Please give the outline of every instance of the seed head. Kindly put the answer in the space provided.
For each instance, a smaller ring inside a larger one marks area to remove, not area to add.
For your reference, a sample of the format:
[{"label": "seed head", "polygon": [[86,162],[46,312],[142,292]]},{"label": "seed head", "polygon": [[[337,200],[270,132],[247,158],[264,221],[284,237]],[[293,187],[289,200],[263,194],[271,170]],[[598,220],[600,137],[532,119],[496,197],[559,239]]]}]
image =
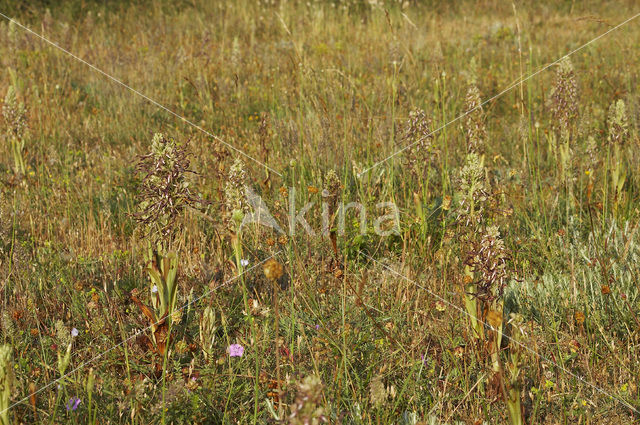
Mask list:
[{"label": "seed head", "polygon": [[334,170],[329,170],[325,177],[325,189],[327,193],[327,196],[337,197],[341,191],[341,183],[339,178],[337,174]]},{"label": "seed head", "polygon": [[268,280],[274,281],[278,281],[283,275],[284,271],[282,264],[272,258],[264,263],[263,267],[263,271]]},{"label": "seed head", "polygon": [[484,116],[479,88],[473,83],[469,85],[466,97],[466,114],[464,121],[464,126],[466,131],[467,151],[482,154],[484,150],[484,141],[486,137],[486,129],[484,121]]},{"label": "seed head", "polygon": [[24,134],[27,128],[26,111],[25,107],[23,103],[18,103],[17,101],[15,89],[13,86],[9,86],[4,101],[2,109],[2,113],[8,129],[13,136],[20,139]]},{"label": "seed head", "polygon": [[482,219],[486,204],[489,199],[489,193],[488,186],[485,175],[485,170],[481,159],[476,153],[472,152],[466,155],[464,167],[460,170],[458,181],[458,191],[460,195],[460,203],[459,207],[458,220],[466,226],[475,225],[479,224]]},{"label": "seed head", "polygon": [[432,122],[426,115],[423,109],[417,109],[409,113],[409,118],[405,125],[405,129],[402,141],[405,146],[410,146],[407,158],[407,166],[412,172],[420,177],[423,177],[424,167],[428,165],[430,159],[433,155],[434,151],[432,129]]},{"label": "seed head", "polygon": [[68,329],[65,325],[61,320],[57,320],[55,323],[56,338],[59,345],[65,347],[71,342],[71,335]]},{"label": "seed head", "polygon": [[569,58],[565,58],[559,63],[553,88],[550,96],[551,102],[551,109],[554,121],[554,125],[563,137],[567,138],[571,136],[573,124],[578,115],[578,87],[573,66]]},{"label": "seed head", "polygon": [[628,121],[625,102],[621,99],[620,99],[613,103],[612,103],[609,109],[608,120],[609,129],[608,138],[609,143],[613,144],[622,145],[628,137],[629,133],[628,126]]},{"label": "seed head", "polygon": [[338,201],[340,198],[342,188],[340,179],[337,174],[334,170],[330,170],[326,173],[324,184],[323,197],[328,199],[329,213],[330,216],[334,214],[337,210]]},{"label": "seed head", "polygon": [[249,207],[245,195],[247,183],[246,164],[238,157],[234,162],[229,171],[224,192],[227,217],[232,224],[234,221],[234,215],[237,217],[245,214],[249,211]]}]

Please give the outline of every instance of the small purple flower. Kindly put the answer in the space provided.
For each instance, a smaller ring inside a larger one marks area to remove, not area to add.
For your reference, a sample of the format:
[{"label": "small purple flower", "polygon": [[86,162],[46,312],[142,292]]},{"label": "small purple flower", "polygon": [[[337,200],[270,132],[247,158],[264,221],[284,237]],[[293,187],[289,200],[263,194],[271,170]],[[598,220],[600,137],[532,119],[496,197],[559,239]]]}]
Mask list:
[{"label": "small purple flower", "polygon": [[315,327],[316,330],[319,330],[320,326],[319,324],[316,324]]},{"label": "small purple flower", "polygon": [[231,344],[228,348],[228,350],[230,357],[242,357],[244,351],[244,347],[238,344]]},{"label": "small purple flower", "polygon": [[82,400],[77,397],[71,397],[68,402],[66,406],[66,410],[69,411],[76,411],[76,410],[79,406]]},{"label": "small purple flower", "polygon": [[72,337],[76,337],[80,334],[79,333],[78,329],[74,327],[71,331],[71,335]]}]

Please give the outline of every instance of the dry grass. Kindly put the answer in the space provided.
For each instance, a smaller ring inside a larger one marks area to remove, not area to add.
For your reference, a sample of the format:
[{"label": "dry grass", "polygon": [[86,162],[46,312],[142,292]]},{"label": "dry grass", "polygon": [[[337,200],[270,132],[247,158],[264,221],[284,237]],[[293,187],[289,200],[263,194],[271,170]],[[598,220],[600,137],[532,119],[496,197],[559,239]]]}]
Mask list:
[{"label": "dry grass", "polygon": [[[81,333],[73,342],[70,371],[148,325],[128,294],[136,287],[149,302],[148,280],[142,268],[145,243],[131,214],[137,210],[136,156],[147,153],[154,132],[162,132],[182,142],[191,154],[191,188],[212,203],[202,211],[188,210],[178,220],[175,246],[179,252],[179,303],[183,304],[214,288],[218,289],[186,308],[174,331],[164,380],[153,369],[154,353],[139,337],[129,341],[10,410],[14,423],[160,423],[165,395],[166,423],[276,423],[276,345],[280,347],[281,413],[285,424],[295,400],[312,400],[296,416],[326,417],[329,423],[500,423],[508,420],[503,396],[492,388],[486,348],[473,338],[465,316],[451,305],[464,308],[460,228],[454,221],[458,209],[457,177],[467,152],[463,119],[434,134],[434,154],[426,177],[405,172],[406,157],[398,156],[359,178],[357,173],[399,149],[410,112],[421,107],[437,129],[464,111],[471,60],[475,57],[478,88],[484,100],[638,12],[635,2],[550,2],[538,5],[488,1],[444,4],[333,2],[147,2],[143,4],[74,2],[49,7],[0,1],[1,11],[281,173],[281,177],[244,157],[250,187],[262,196],[277,221],[287,230],[288,194],[295,187],[298,208],[312,199],[317,206],[306,215],[317,236],[282,236],[261,226],[249,226],[240,235],[229,229],[224,194],[226,179],[237,153],[8,22],[0,23],[0,96],[13,84],[27,109],[29,131],[24,152],[26,175],[15,176],[7,133],[0,136],[0,277],[2,341],[12,345],[16,379],[11,398],[13,403],[58,378],[57,353],[65,350],[56,331],[56,321]],[[556,136],[549,101],[555,66],[484,106],[487,131],[484,159],[488,180],[509,216],[494,218],[512,255],[509,266],[514,273],[504,296],[505,311],[524,315],[527,346],[553,362],[528,354],[519,380],[525,423],[632,423],[639,415],[621,403],[640,409],[637,381],[639,313],[637,256],[638,142],[638,22],[632,22],[572,56],[579,93],[578,119],[568,152]],[[342,200],[363,202],[371,214],[366,235],[360,235],[355,216],[349,213],[346,232],[333,238],[321,236],[323,179],[334,168],[342,182]],[[622,151],[627,177],[619,198],[614,200],[610,186],[612,164],[607,149],[608,105],[620,98],[627,104],[630,132]],[[276,253],[289,278],[279,295],[278,341],[274,341],[272,286],[256,265]],[[372,228],[378,202],[394,201],[400,209],[400,234],[380,238]],[[217,327],[211,360],[206,363],[200,349],[199,320],[206,305],[216,312]],[[249,271],[239,279],[233,244],[239,238]],[[229,357],[226,349],[233,342],[245,346],[243,357]],[[64,408],[73,395],[83,400],[76,412]],[[96,379],[90,404],[87,382],[90,367]],[[572,374],[620,399],[612,399]],[[411,279],[404,280],[375,261]],[[503,341],[504,355],[514,347]]]}]

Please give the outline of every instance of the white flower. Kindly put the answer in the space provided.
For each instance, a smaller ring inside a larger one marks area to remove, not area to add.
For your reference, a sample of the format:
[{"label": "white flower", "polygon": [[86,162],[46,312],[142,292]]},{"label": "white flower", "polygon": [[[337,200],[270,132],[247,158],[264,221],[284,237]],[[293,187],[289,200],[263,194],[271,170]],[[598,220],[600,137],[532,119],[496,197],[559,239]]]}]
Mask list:
[{"label": "white flower", "polygon": [[240,262],[241,266],[244,267],[248,266],[249,262],[249,260],[245,259],[241,259]]},{"label": "white flower", "polygon": [[152,285],[154,286],[151,289],[151,293],[154,294],[158,292],[158,289],[156,285]]},{"label": "white flower", "polygon": [[79,334],[79,332],[77,328],[73,328],[71,331],[72,338],[73,337],[77,337]]}]

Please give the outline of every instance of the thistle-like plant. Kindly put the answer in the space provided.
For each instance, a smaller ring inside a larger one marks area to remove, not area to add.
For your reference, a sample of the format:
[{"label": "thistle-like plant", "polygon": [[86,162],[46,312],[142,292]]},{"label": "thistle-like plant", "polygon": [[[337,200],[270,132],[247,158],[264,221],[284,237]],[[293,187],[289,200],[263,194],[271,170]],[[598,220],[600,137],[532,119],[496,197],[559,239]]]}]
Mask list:
[{"label": "thistle-like plant", "polygon": [[569,58],[564,58],[558,65],[553,87],[550,94],[550,107],[555,131],[548,136],[550,152],[555,156],[559,156],[560,162],[560,179],[564,182],[566,194],[566,215],[568,221],[569,209],[573,199],[573,192],[572,181],[573,177],[572,162],[573,155],[572,150],[572,143],[575,138],[577,124],[579,99],[578,98],[578,86],[574,68]]},{"label": "thistle-like plant", "polygon": [[340,179],[334,170],[329,170],[324,179],[324,187],[322,193],[323,199],[326,201],[323,205],[323,209],[322,213],[323,217],[323,234],[329,236],[334,254],[337,258],[338,254],[337,247],[337,233],[334,227],[334,224],[337,217],[342,193],[342,185]]},{"label": "thistle-like plant", "polygon": [[402,137],[403,145],[410,146],[409,151],[406,156],[407,160],[407,167],[418,179],[424,179],[427,175],[428,167],[432,161],[435,148],[433,144],[434,142],[434,137],[432,133],[432,121],[427,116],[423,109],[417,109],[410,112],[409,117],[405,125],[404,133]]},{"label": "thistle-like plant", "polygon": [[467,253],[465,264],[469,266],[474,272],[474,282],[477,289],[476,297],[485,303],[490,303],[501,297],[510,277],[508,266],[510,255],[504,244],[497,226],[487,226],[484,230],[483,234],[479,241],[474,241],[470,243],[471,248]]},{"label": "thistle-like plant", "polygon": [[226,211],[226,218],[232,231],[236,232],[240,226],[245,214],[249,211],[249,207],[246,198],[247,177],[246,170],[246,165],[240,158],[236,158],[229,170],[224,190],[224,195]]},{"label": "thistle-like plant", "polygon": [[578,116],[578,86],[573,65],[569,58],[564,58],[558,65],[553,88],[550,95],[550,103],[554,126],[562,139],[568,143],[571,139],[574,132],[575,122]]},{"label": "thistle-like plant", "polygon": [[609,153],[613,148],[613,154],[611,168],[611,182],[614,200],[614,211],[617,211],[617,207],[619,203],[626,177],[626,169],[623,154],[624,145],[629,136],[627,112],[624,100],[620,99],[610,105],[608,116],[608,137]]},{"label": "thistle-like plant", "polygon": [[[490,344],[490,355],[493,369],[496,373],[500,371],[500,361],[499,354],[502,341],[503,305],[502,295],[510,277],[507,263],[510,258],[509,252],[505,247],[497,226],[487,226],[484,230],[482,237],[477,241],[470,241],[464,263],[468,270],[473,271],[469,276],[473,279],[469,284],[475,292],[473,296],[476,301],[475,308],[476,317],[480,317],[482,322],[489,324],[494,330],[489,334]],[[484,326],[478,325],[482,329],[475,329],[483,337]]]},{"label": "thistle-like plant", "polygon": [[511,258],[498,229],[494,222],[495,200],[491,193],[482,159],[474,152],[470,152],[467,156],[463,167],[460,172],[458,183],[458,195],[459,199],[458,216],[460,251],[464,267],[463,281],[465,308],[470,319],[469,323],[474,339],[481,343],[477,347],[487,347],[494,375],[493,382],[499,382],[510,413],[511,423],[515,425],[522,425],[522,416],[519,409],[520,393],[515,381],[504,383],[500,353],[503,336],[503,293],[511,277],[509,263]]},{"label": "thistle-like plant", "polygon": [[[480,230],[485,219],[485,210],[489,195],[482,159],[474,152],[470,152],[465,159],[465,163],[459,174],[458,185],[459,204],[457,222],[461,226],[460,233],[461,252],[465,256],[472,252],[476,236]],[[471,264],[465,264],[463,280],[465,307],[470,317],[470,325],[476,338],[481,338],[484,334],[481,319],[478,315],[480,308],[477,297],[478,293],[477,283],[474,277],[474,271]]]},{"label": "thistle-like plant", "polygon": [[18,175],[24,175],[26,170],[25,163],[23,157],[23,152],[25,145],[25,136],[27,127],[26,110],[23,103],[18,103],[14,86],[9,86],[8,90],[5,97],[2,112],[5,122],[7,127],[11,153],[14,161],[14,172]]},{"label": "thistle-like plant", "polygon": [[173,249],[174,240],[179,230],[176,224],[178,218],[186,208],[195,207],[205,201],[191,191],[186,175],[192,172],[189,168],[190,163],[185,149],[173,140],[160,134],[155,134],[152,141],[151,152],[141,157],[136,168],[137,173],[142,176],[139,187],[139,195],[140,209],[134,216],[137,222],[142,226],[148,245],[145,255],[145,269],[150,279],[150,289],[153,312],[144,306],[137,297],[137,293],[132,293],[132,299],[140,308],[152,325],[152,337],[160,354],[164,354],[167,342],[167,320],[175,322],[180,321],[180,314],[176,309],[178,289],[177,273],[178,269],[178,255]]},{"label": "thistle-like plant", "polygon": [[485,139],[487,134],[484,119],[484,113],[479,89],[475,83],[471,82],[468,87],[465,105],[466,114],[464,120],[464,126],[466,133],[467,152],[476,153],[481,156],[484,152]]},{"label": "thistle-like plant", "polygon": [[236,159],[230,168],[224,190],[225,210],[226,217],[225,218],[228,228],[228,233],[231,241],[236,269],[241,281],[243,293],[243,302],[248,315],[250,311],[247,290],[243,272],[244,267],[243,263],[242,226],[245,215],[249,212],[249,207],[246,198],[247,183],[246,164],[239,158]]},{"label": "thistle-like plant", "polygon": [[466,155],[464,164],[459,173],[458,182],[458,193],[459,199],[458,218],[458,222],[463,225],[465,230],[474,230],[481,224],[485,217],[485,212],[490,195],[483,159],[476,152],[472,152]]},{"label": "thistle-like plant", "polygon": [[10,425],[9,413],[10,399],[13,383],[14,376],[13,375],[12,352],[11,346],[9,344],[0,346],[0,425]]},{"label": "thistle-like plant", "polygon": [[164,250],[169,249],[177,232],[176,221],[185,209],[203,203],[202,199],[191,191],[187,175],[194,172],[189,169],[190,163],[185,149],[174,140],[158,133],[153,138],[150,153],[140,157],[136,170],[137,174],[142,176],[139,188],[138,199],[140,203],[140,209],[135,215],[136,220],[145,228],[145,233],[155,245],[159,245]]},{"label": "thistle-like plant", "polygon": [[[481,238],[468,241],[465,262],[465,305],[471,318],[471,325],[478,340],[487,342],[488,354],[494,374],[493,382],[498,382],[507,406],[511,425],[522,425],[523,421],[520,403],[521,390],[519,380],[522,354],[523,334],[520,322],[514,321],[510,324],[512,331],[506,363],[501,356],[501,348],[504,334],[503,317],[504,305],[503,294],[508,282],[512,278],[509,266],[510,254],[503,241],[497,226],[485,226]],[[506,364],[508,375],[503,372]]]},{"label": "thistle-like plant", "polygon": [[[139,193],[140,209],[134,218],[144,227],[144,232],[148,242],[148,248],[145,255],[146,265],[145,269],[150,279],[150,288],[153,312],[138,299],[136,290],[132,291],[131,298],[149,320],[156,353],[162,358],[163,398],[162,423],[165,423],[165,382],[168,353],[167,347],[170,345],[171,325],[180,321],[181,313],[176,308],[178,292],[177,272],[178,268],[178,255],[173,249],[174,241],[178,233],[177,218],[189,207],[193,208],[204,202],[200,197],[192,192],[186,177],[194,171],[189,170],[190,163],[186,150],[172,139],[156,133],[152,139],[151,152],[141,157],[136,168],[137,173],[142,176]],[[156,363],[156,371],[159,371],[159,363]]]}]

